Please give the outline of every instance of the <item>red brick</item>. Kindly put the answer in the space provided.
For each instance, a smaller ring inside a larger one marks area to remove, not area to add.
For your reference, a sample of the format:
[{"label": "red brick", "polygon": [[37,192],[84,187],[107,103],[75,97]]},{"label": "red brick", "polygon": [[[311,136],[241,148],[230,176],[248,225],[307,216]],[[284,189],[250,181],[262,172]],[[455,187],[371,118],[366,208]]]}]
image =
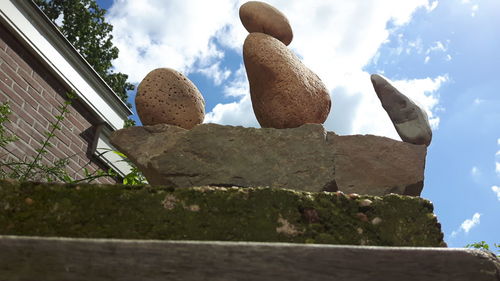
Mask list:
[{"label": "red brick", "polygon": [[41,107],[45,108],[46,110],[51,111],[51,110],[53,106],[50,102],[48,102],[45,96],[44,96],[40,93],[36,92],[33,88],[29,87],[28,88],[28,92],[31,96],[32,97],[36,99],[40,106]]},{"label": "red brick", "polygon": [[37,110],[39,106],[39,102],[33,97],[29,94],[22,90],[19,86],[15,85],[14,86],[14,91],[20,95],[22,95],[19,93],[23,93],[23,97],[25,102],[30,105],[33,109]]},{"label": "red brick", "polygon": [[[20,54],[17,53],[10,48],[8,47],[7,46],[6,53],[11,56],[12,60],[13,58],[17,64],[26,71],[29,72],[33,69],[28,65],[24,59],[20,57],[21,56],[25,57],[26,60],[33,59],[32,55],[28,53],[23,49],[17,51],[20,51]],[[29,59],[27,57],[29,56],[30,57]]]},{"label": "red brick", "polygon": [[6,64],[1,64],[0,67],[0,69],[4,71],[4,73],[12,79],[13,79],[15,83],[19,85],[22,89],[26,90],[28,86],[28,84],[12,69]]},{"label": "red brick", "polygon": [[13,83],[13,80],[6,75],[3,71],[0,71],[0,81],[4,83],[9,87],[12,87]]},{"label": "red brick", "polygon": [[40,84],[31,77],[31,73],[29,73],[20,68],[17,71],[17,72],[21,77],[23,79],[36,91],[39,93],[43,90]]},{"label": "red brick", "polygon": [[[23,119],[26,123],[30,124],[32,124],[36,121],[31,117],[33,116],[30,115],[25,111],[21,109],[20,111],[17,110],[15,111],[18,116],[19,116],[22,121]],[[17,123],[19,124],[19,120]],[[48,121],[47,124],[48,126]]]},{"label": "red brick", "polygon": [[54,117],[52,120],[48,120],[44,117],[37,111],[30,106],[26,104],[23,107],[24,110],[26,114],[41,123],[45,121],[42,120],[50,121],[54,121],[55,119]]},{"label": "red brick", "polygon": [[57,159],[62,159],[67,157],[68,156],[72,156],[70,155],[66,155],[61,152],[57,147],[57,144],[54,145],[54,146],[47,149],[48,150],[52,152],[56,158]]},{"label": "red brick", "polygon": [[69,134],[66,130],[62,130],[58,135],[57,133],[57,137],[65,146],[69,147],[71,144],[71,140],[66,136],[70,134],[70,131]]},{"label": "red brick", "polygon": [[18,65],[5,51],[1,50],[0,51],[0,57],[1,61],[2,61],[8,64],[12,69],[16,71],[18,69]]},{"label": "red brick", "polygon": [[54,97],[56,93],[43,77],[41,77],[35,70],[33,73],[33,78],[40,84],[44,91],[47,91],[47,94],[53,97]]},{"label": "red brick", "polygon": [[56,116],[60,115],[58,114],[54,114],[54,112],[51,112],[47,111],[47,109],[43,107],[38,107],[38,112],[47,120],[51,122],[56,123],[57,121]]},{"label": "red brick", "polygon": [[[27,156],[31,159],[33,159],[36,155],[37,153],[35,149],[40,147],[40,145],[37,146],[33,146],[29,145],[23,141],[21,140],[20,140],[15,143],[15,145],[16,147],[23,152],[25,156]],[[20,156],[18,155],[17,155],[18,157]]]},{"label": "red brick", "polygon": [[21,121],[18,127],[30,136],[30,139],[29,144],[31,145],[35,145],[45,140],[47,138],[43,134],[33,129],[32,125],[27,123],[23,121]]},{"label": "red brick", "polygon": [[71,143],[70,148],[71,150],[76,152],[77,151],[82,151],[82,150],[81,146],[77,146],[75,143]]},{"label": "red brick", "polygon": [[67,118],[73,126],[75,126],[78,131],[79,132],[83,132],[86,128],[75,116],[75,114],[69,114],[68,113]]},{"label": "red brick", "polygon": [[5,128],[7,128],[10,134],[15,136],[24,141],[27,142],[32,138],[16,124],[14,123],[9,122],[4,124],[5,126]]},{"label": "red brick", "polygon": [[20,106],[22,106],[24,102],[24,100],[10,88],[2,82],[0,82],[0,93],[2,93],[0,101],[1,102],[9,101],[9,100],[13,101]]}]

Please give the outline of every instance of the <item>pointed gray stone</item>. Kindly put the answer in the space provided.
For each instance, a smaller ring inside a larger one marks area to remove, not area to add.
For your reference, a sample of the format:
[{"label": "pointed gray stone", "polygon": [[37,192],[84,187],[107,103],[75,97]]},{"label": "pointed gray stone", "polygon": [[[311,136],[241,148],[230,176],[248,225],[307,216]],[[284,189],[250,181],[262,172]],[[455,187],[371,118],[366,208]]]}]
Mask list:
[{"label": "pointed gray stone", "polygon": [[424,110],[417,105],[393,86],[383,77],[381,75],[373,74],[371,76],[371,80],[376,93],[380,100],[384,109],[388,114],[395,127],[396,130],[403,141],[414,144],[423,144],[427,146],[430,144],[432,137],[432,132],[427,115]]}]

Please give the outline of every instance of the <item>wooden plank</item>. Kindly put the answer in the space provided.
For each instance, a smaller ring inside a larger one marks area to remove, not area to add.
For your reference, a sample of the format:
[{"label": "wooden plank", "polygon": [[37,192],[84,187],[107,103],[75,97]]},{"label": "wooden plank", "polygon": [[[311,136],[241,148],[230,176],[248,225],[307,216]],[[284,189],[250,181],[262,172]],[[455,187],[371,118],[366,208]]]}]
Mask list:
[{"label": "wooden plank", "polygon": [[348,280],[352,281],[369,280],[400,280],[411,281],[415,280],[494,281],[500,280],[500,262],[494,255],[477,250],[465,249],[390,247],[315,245],[277,243],[227,242],[169,241],[90,239],[46,238],[7,236],[0,236],[0,279],[12,281],[21,280],[91,280],[95,281],[106,280],[197,280]]}]

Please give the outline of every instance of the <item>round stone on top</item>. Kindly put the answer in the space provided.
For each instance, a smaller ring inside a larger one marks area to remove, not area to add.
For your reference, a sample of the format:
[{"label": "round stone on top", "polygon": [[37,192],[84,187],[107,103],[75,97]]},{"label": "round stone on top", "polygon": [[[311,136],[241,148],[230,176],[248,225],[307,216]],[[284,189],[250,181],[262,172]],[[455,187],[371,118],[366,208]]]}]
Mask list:
[{"label": "round stone on top", "polygon": [[189,79],[179,72],[173,69],[167,68],[159,68],[149,72],[139,85],[135,100],[138,115],[143,125],[169,124],[178,126],[186,129],[190,129],[197,125],[202,123],[204,119],[205,103],[201,94],[197,88]]},{"label": "round stone on top", "polygon": [[293,33],[288,20],[284,14],[274,7],[266,3],[258,1],[249,1],[242,5],[239,10],[239,14],[241,22],[248,32],[258,32],[267,34],[279,40],[286,45],[290,44],[293,38]]}]

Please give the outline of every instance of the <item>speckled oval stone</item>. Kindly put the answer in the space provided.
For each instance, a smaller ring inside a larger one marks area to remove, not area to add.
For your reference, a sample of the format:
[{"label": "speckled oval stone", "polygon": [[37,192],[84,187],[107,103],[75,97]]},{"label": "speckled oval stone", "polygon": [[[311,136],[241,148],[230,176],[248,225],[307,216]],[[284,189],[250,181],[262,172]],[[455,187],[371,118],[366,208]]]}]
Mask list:
[{"label": "speckled oval stone", "polygon": [[280,41],[266,34],[260,33],[250,33],[244,42],[243,51],[244,62],[249,82],[253,110],[261,127],[284,128],[295,128],[307,123],[315,123],[320,124],[325,121],[330,111],[331,103],[329,92],[319,77],[309,69]]},{"label": "speckled oval stone", "polygon": [[290,44],[293,38],[293,32],[288,20],[284,14],[274,7],[266,3],[258,1],[248,1],[240,7],[239,14],[241,22],[248,32],[258,32],[267,34],[281,41],[286,45]]},{"label": "speckled oval stone", "polygon": [[178,71],[168,68],[159,68],[148,73],[138,86],[135,102],[138,115],[143,125],[169,124],[178,126],[186,129],[190,129],[203,122],[205,111],[205,103],[201,94],[195,85],[186,77]]}]

